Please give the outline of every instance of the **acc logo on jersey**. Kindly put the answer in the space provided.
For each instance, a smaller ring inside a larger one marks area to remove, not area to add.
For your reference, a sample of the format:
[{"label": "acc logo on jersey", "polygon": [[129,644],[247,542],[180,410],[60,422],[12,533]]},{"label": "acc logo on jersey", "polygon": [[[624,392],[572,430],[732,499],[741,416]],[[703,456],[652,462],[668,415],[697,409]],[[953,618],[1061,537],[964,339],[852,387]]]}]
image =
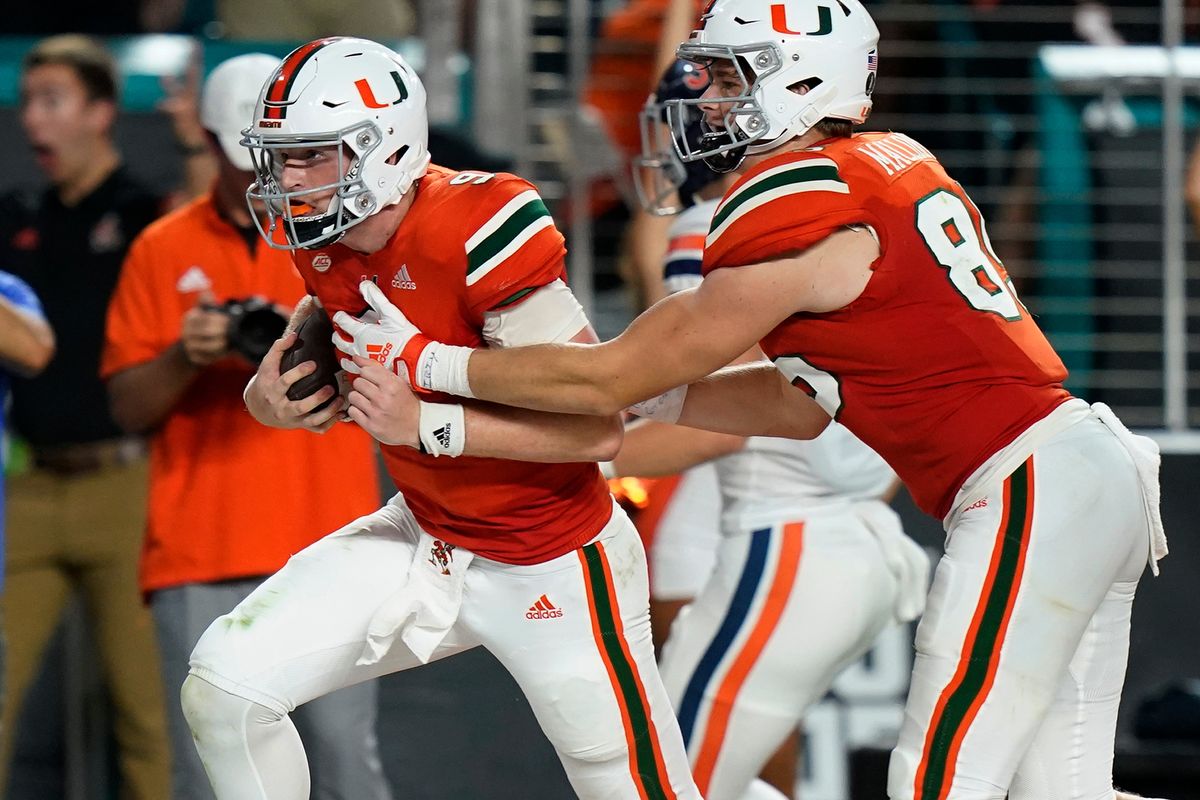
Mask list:
[{"label": "acc logo on jersey", "polygon": [[311,263],[314,270],[318,272],[327,272],[332,266],[332,258],[327,254],[322,253],[314,256]]}]

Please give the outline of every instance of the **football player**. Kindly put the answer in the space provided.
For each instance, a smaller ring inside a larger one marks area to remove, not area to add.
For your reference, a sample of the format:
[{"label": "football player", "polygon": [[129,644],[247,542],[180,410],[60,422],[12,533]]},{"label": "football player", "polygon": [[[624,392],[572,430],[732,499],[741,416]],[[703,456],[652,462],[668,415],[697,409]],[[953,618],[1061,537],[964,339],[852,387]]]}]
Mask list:
[{"label": "football player", "polygon": [[[380,509],[303,550],[232,611],[213,623],[194,650],[181,699],[217,798],[308,798],[306,756],[289,715],[296,706],[340,688],[484,645],[505,665],[522,688],[579,797],[698,799],[679,731],[655,665],[648,614],[645,559],[638,536],[609,493],[595,461],[612,456],[622,437],[619,418],[533,412],[433,397],[416,404],[404,381],[389,370],[395,355],[387,342],[365,346],[346,398],[328,386],[302,400],[288,400],[287,389],[316,368],[310,361],[279,374],[280,356],[296,339],[294,332],[278,341],[245,391],[247,408],[264,425],[325,431],[344,413],[381,441],[385,463],[400,492]],[[293,326],[320,307],[346,332],[362,335],[366,319],[385,320],[403,313],[459,345],[503,347],[536,342],[595,341],[587,320],[563,279],[563,241],[534,187],[513,175],[453,171],[428,163],[425,91],[410,65],[382,45],[351,37],[313,41],[290,54],[265,84],[244,142],[253,154],[257,178],[247,195],[270,215],[262,230],[268,245],[290,249],[310,295],[297,312]],[[421,418],[420,432],[391,428],[406,401]]]},{"label": "football player", "polygon": [[[917,635],[917,654],[901,737],[891,761],[888,792],[892,798],[1112,798],[1111,770],[1117,711],[1124,677],[1133,596],[1143,569],[1167,553],[1158,508],[1158,453],[1153,441],[1131,435],[1107,407],[1075,399],[1063,387],[1066,370],[1011,286],[975,205],[929,151],[902,133],[852,133],[870,112],[878,62],[878,30],[859,0],[797,0],[769,5],[745,0],[713,0],[678,55],[707,65],[713,82],[700,100],[676,103],[701,109],[711,132],[694,148],[675,130],[681,156],[741,174],[716,210],[706,241],[703,284],[658,304],[605,344],[466,351],[390,318],[392,348],[401,354],[416,386],[525,407],[607,414],[633,404],[659,419],[737,433],[769,433],[802,428],[805,414],[817,430],[835,418],[892,464],[921,508],[944,521],[948,537]],[[746,366],[700,380],[758,341],[775,367]]]},{"label": "football player", "polygon": [[[868,650],[886,624],[913,620],[922,609],[930,564],[922,550],[903,534],[898,518],[886,504],[896,487],[895,474],[882,459],[836,422],[812,441],[731,436],[647,421],[629,427],[612,469],[617,474],[653,477],[707,461],[716,469],[722,534],[715,570],[690,607],[673,625],[659,667],[680,721],[697,785],[707,800],[739,800],[767,760],[795,729],[809,707],[826,693],[838,673]],[[668,70],[643,111],[641,170],[642,202],[652,214],[682,210],[673,220],[664,274],[670,294],[700,285],[703,242],[719,200],[734,180],[712,172],[704,162],[681,163],[670,140],[656,135],[667,115],[683,114],[686,139],[698,144],[704,133],[698,108],[670,106],[671,101],[701,97],[708,77],[693,63],[678,61]],[[763,359],[756,345],[741,360]],[[652,553],[665,543],[655,538]]]}]

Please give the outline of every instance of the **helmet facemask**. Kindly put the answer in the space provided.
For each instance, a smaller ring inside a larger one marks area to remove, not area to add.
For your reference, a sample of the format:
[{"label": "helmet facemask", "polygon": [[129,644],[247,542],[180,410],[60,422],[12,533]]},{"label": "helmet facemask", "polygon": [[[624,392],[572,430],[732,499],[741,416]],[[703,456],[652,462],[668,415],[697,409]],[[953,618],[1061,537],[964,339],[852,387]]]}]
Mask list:
[{"label": "helmet facemask", "polygon": [[[242,145],[250,149],[256,180],[247,190],[247,199],[257,226],[265,241],[273,248],[286,250],[323,248],[338,242],[348,229],[364,220],[378,209],[378,200],[362,181],[361,165],[381,144],[382,138],[376,125],[369,120],[332,132],[290,136],[255,133],[252,128],[245,131]],[[316,150],[330,148],[335,151],[337,181],[319,186],[288,191],[282,184],[282,161],[278,151]],[[255,208],[256,203],[262,204],[267,217],[265,226]],[[284,231],[286,241],[280,242],[273,234],[279,227]],[[328,200],[314,198],[330,191],[334,192]]]},{"label": "helmet facemask", "polygon": [[664,104],[656,102],[652,96],[638,115],[641,139],[641,154],[633,159],[633,183],[640,204],[645,211],[657,216],[671,216],[682,210],[682,199],[678,197],[678,190],[687,177],[686,167],[677,156],[670,128],[666,127],[663,117],[665,110]]},{"label": "helmet facemask", "polygon": [[[682,58],[702,64],[711,71],[713,63],[724,61],[732,66],[742,87],[737,95],[667,101],[666,111],[676,152],[685,163],[703,160],[713,172],[724,173],[735,170],[752,145],[768,134],[769,124],[757,95],[761,81],[778,72],[783,66],[782,55],[778,47],[768,42],[739,46],[687,43],[679,47],[678,54]],[[696,140],[687,136],[687,127],[692,114],[699,112],[705,134]],[[722,126],[713,127],[700,105],[718,105],[723,109]]]},{"label": "helmet facemask", "polygon": [[697,194],[719,177],[702,161],[682,162],[674,139],[674,124],[669,114],[683,114],[685,118],[677,123],[686,140],[688,149],[696,149],[704,132],[702,111],[697,105],[680,106],[671,104],[676,100],[697,100],[703,96],[709,85],[709,75],[703,67],[685,60],[675,60],[663,73],[654,92],[647,100],[639,116],[641,140],[641,154],[633,159],[634,183],[642,207],[651,214],[665,216],[676,214],[695,204]]},{"label": "helmet facemask", "polygon": [[634,158],[634,185],[643,209],[657,216],[672,216],[695,204],[697,193],[718,178],[706,161],[683,162],[679,157],[669,113],[682,113],[690,117],[682,126],[688,143],[693,148],[698,147],[705,130],[702,115],[696,107],[671,111],[670,100],[657,101],[652,96],[640,114],[642,145],[641,155]]}]

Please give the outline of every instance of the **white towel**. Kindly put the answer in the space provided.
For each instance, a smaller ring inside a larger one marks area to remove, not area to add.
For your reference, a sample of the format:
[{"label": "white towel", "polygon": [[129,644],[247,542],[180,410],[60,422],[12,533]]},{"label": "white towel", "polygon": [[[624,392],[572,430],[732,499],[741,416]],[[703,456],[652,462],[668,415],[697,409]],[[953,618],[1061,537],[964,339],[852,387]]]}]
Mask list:
[{"label": "white towel", "polygon": [[389,597],[375,612],[368,626],[367,640],[357,665],[377,664],[388,652],[398,636],[423,664],[427,662],[457,620],[461,608],[466,571],[475,555],[470,551],[438,540],[426,533],[421,532],[413,561],[403,586]]},{"label": "white towel", "polygon": [[923,549],[905,534],[899,516],[887,505],[877,500],[853,504],[854,511],[878,541],[889,571],[897,578],[897,597],[894,615],[897,622],[904,623],[918,618],[923,612],[929,585],[930,559]]},{"label": "white towel", "polygon": [[1143,491],[1143,504],[1150,533],[1148,562],[1154,575],[1159,573],[1157,562],[1169,553],[1160,508],[1160,491],[1159,474],[1161,459],[1158,445],[1151,438],[1132,434],[1105,403],[1094,403],[1091,408],[1096,417],[1110,429],[1125,448],[1134,462]]}]

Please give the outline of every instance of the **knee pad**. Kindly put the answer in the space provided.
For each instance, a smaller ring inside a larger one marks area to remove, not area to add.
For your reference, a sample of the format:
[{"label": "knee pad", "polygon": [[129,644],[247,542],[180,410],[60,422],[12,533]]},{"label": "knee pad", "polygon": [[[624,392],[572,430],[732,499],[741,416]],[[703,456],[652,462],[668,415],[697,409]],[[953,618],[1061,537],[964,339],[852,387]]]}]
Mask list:
[{"label": "knee pad", "polygon": [[[577,676],[558,676],[553,691],[545,691],[544,696],[554,698],[555,702],[549,704],[537,703],[534,710],[545,733],[561,756],[583,762],[597,763],[627,757],[627,745],[623,724],[615,702],[608,704],[602,699],[613,692],[610,684]],[[542,691],[534,695],[542,697]]]},{"label": "knee pad", "polygon": [[268,725],[283,718],[284,714],[254,701],[231,693],[194,674],[189,674],[180,689],[180,701],[184,715],[194,735],[199,736],[203,732],[229,726],[240,727],[249,714],[257,724]]}]

